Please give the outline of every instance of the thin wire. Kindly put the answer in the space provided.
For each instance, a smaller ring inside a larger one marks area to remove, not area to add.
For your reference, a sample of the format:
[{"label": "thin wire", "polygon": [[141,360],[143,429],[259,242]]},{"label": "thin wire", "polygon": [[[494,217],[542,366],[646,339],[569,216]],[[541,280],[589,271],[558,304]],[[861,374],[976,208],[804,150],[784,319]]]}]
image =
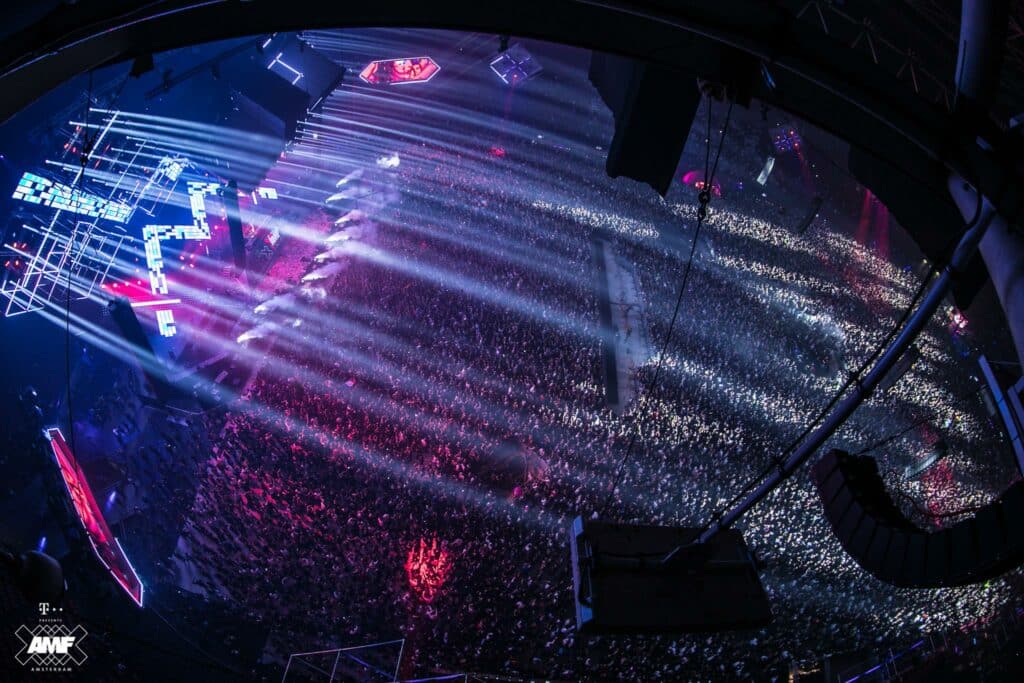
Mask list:
[{"label": "thin wire", "polygon": [[[664,362],[681,306],[692,264],[695,251],[700,235],[700,231],[706,215],[706,207],[710,183],[706,174],[704,187],[701,191],[702,202],[698,209],[698,214],[695,231],[668,329],[657,360],[654,373],[650,382],[643,392],[648,399],[650,390],[657,385],[658,379],[664,366]],[[631,456],[643,420],[638,416],[636,423],[637,428],[632,431],[625,454],[616,469],[612,484],[604,502],[600,509],[599,516],[603,516],[612,499]],[[726,135],[733,105],[730,101],[726,118],[715,159],[715,169],[717,164]],[[710,159],[711,135],[711,98],[708,96],[708,128],[706,140],[706,169]],[[645,400],[640,407],[641,412],[648,405]]]},{"label": "thin wire", "polygon": [[[702,528],[701,533],[721,521],[722,517],[743,497],[749,493],[774,470],[783,466],[785,457],[789,455],[831,410],[854,383],[859,383],[862,375],[870,364],[886,349],[889,343],[896,335],[915,309],[929,282],[941,270],[936,264],[932,264],[928,272],[924,277],[910,304],[897,322],[871,355],[847,380],[826,405],[797,438],[758,475],[746,484],[740,492],[734,495],[727,505],[720,509]],[[966,223],[963,231],[948,242],[942,253],[950,253],[963,234],[972,228],[980,220],[983,207],[983,200],[980,192],[976,190],[976,208],[970,222]]]},{"label": "thin wire", "polygon": [[915,308],[934,272],[934,268],[925,277],[906,310],[884,339],[877,345],[874,351],[855,372],[849,374],[848,378],[827,403],[797,437],[759,474],[750,480],[727,504],[714,514],[711,520],[701,527],[702,532],[719,522],[726,513],[743,497],[755,488],[773,471],[782,467],[786,458],[829,413],[842,398],[850,387],[860,382],[861,376],[869,366],[887,347],[890,341],[899,331]]},{"label": "thin wire", "polygon": [[[704,189],[710,193],[712,190],[713,180],[716,174],[725,139],[726,133],[731,119],[731,115],[733,107],[733,101],[730,100],[724,124],[716,154],[714,164],[711,170],[711,178],[707,180]],[[709,127],[710,125],[710,99],[709,101]],[[710,138],[710,127],[709,129],[709,140]]]},{"label": "thin wire", "polygon": [[[67,259],[67,279],[65,303],[65,343],[66,399],[67,404],[69,443],[76,462],[78,454],[75,441],[75,429],[72,400],[71,345],[71,309],[72,269],[74,261],[74,239],[75,233],[73,229],[69,236]],[[74,192],[79,190],[83,181],[95,138],[90,134],[89,119],[93,93],[93,70],[89,70],[88,85],[84,116],[85,124],[83,131],[81,163],[81,171],[71,191]]]}]

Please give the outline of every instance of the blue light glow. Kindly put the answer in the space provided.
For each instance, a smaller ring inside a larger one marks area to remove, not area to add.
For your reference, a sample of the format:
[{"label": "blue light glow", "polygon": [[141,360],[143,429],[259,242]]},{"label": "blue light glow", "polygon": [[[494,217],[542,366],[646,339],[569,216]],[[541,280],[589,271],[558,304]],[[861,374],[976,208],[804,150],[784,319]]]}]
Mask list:
[{"label": "blue light glow", "polygon": [[279,52],[275,58],[269,63],[267,68],[273,71],[273,67],[278,65],[288,73],[284,74],[278,74],[290,81],[292,85],[296,85],[303,76],[301,72],[287,64],[281,59],[283,53]]},{"label": "blue light glow", "polygon": [[12,196],[15,199],[42,206],[84,215],[94,218],[100,218],[122,223],[126,222],[131,211],[129,206],[103,199],[94,195],[84,193],[65,184],[52,181],[30,172],[25,172],[19,182]]}]

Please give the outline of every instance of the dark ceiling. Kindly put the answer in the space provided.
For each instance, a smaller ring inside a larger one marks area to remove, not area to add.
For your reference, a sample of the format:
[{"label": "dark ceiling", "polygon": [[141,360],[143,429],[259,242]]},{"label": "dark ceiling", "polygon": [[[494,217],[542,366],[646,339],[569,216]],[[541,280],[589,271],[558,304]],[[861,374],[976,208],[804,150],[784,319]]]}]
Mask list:
[{"label": "dark ceiling", "polygon": [[[960,27],[960,2],[953,0],[784,0],[782,4],[806,25],[829,35],[860,53],[865,60],[894,75],[909,89],[924,98],[948,108],[952,103]],[[1012,117],[1024,111],[1024,14],[1020,0],[1011,0],[1005,55],[998,93],[992,111],[993,119],[1003,126]]]},{"label": "dark ceiling", "polygon": [[[1016,167],[1019,147],[1005,131],[1007,118],[1021,103],[1019,3],[1013,2],[1007,37],[1011,47],[991,117],[966,124],[951,111],[959,17],[957,4],[926,0],[832,0],[733,0],[713,3],[688,0],[554,0],[518,3],[514,14],[489,3],[393,0],[387,3],[326,3],[321,0],[290,0],[286,10],[275,0],[166,0],[153,2],[111,0],[107,2],[35,3],[4,27],[9,34],[0,45],[0,121],[57,85],[89,69],[142,55],[214,40],[272,32],[334,27],[425,26],[511,34],[579,45],[664,64],[708,79],[723,75],[739,54],[771,76],[751,78],[749,94],[775,107],[800,116],[911,175],[919,184],[944,191],[949,169],[975,181],[1013,223],[1024,206]],[[989,142],[979,147],[979,135]]]}]

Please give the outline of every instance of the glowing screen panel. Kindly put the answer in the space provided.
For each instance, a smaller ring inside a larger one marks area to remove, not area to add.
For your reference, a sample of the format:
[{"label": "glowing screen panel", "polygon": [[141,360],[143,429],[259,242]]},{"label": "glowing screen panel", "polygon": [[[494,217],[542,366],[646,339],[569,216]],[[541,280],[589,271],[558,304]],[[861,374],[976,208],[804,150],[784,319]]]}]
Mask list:
[{"label": "glowing screen panel", "polygon": [[15,199],[59,210],[122,223],[126,222],[131,212],[131,206],[103,199],[94,195],[84,193],[63,183],[55,182],[27,171],[20,180],[12,196]]},{"label": "glowing screen panel", "polygon": [[423,83],[432,79],[440,70],[440,66],[430,57],[419,57],[415,58],[405,58],[372,61],[360,72],[360,77],[363,81],[372,85],[397,85],[411,83]]},{"label": "glowing screen panel", "polygon": [[97,557],[113,578],[129,595],[138,606],[142,607],[144,590],[142,584],[116,538],[112,534],[96,502],[92,492],[74,456],[59,429],[50,427],[46,433],[73,506]]}]

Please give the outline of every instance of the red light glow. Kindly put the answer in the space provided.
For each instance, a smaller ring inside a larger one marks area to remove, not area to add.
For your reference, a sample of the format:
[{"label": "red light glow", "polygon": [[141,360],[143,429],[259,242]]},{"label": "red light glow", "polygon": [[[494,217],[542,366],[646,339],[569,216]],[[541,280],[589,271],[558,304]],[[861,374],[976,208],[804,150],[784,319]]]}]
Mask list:
[{"label": "red light glow", "polygon": [[405,565],[410,586],[422,602],[430,604],[435,598],[449,577],[453,567],[451,557],[444,544],[439,542],[436,537],[429,542],[423,538],[409,551]]},{"label": "red light glow", "polygon": [[360,77],[363,81],[372,85],[397,85],[409,83],[422,83],[430,80],[440,71],[440,67],[431,57],[417,57],[371,61],[360,73]]}]

